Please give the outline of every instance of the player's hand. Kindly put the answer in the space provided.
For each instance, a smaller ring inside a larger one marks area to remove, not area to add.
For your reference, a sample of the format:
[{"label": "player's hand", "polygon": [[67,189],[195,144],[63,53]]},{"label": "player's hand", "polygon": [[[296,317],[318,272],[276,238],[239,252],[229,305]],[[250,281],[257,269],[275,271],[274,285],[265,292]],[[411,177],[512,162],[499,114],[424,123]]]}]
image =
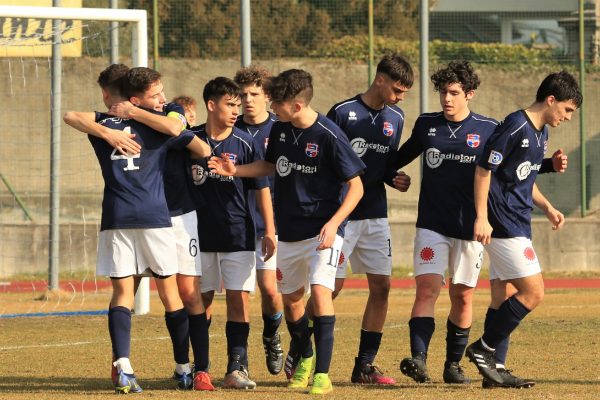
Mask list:
[{"label": "player's hand", "polygon": [[221,157],[212,156],[208,162],[208,168],[213,172],[223,176],[234,176],[237,170],[235,166],[229,157],[225,154],[221,154]]},{"label": "player's hand", "polygon": [[139,154],[141,150],[141,145],[134,140],[135,134],[109,128],[105,128],[105,133],[104,140],[119,151],[122,155],[132,155]]},{"label": "player's hand", "polygon": [[120,118],[127,119],[131,119],[131,113],[135,106],[131,102],[127,101],[123,101],[114,104],[109,108],[108,114],[116,116]]},{"label": "player's hand", "polygon": [[563,149],[559,149],[553,153],[552,158],[552,162],[554,171],[561,173],[563,173],[566,171],[568,164],[568,157],[567,155],[563,153]]},{"label": "player's hand", "polygon": [[562,228],[565,222],[565,218],[564,215],[553,207],[549,207],[546,211],[545,214],[548,220],[551,222],[553,230],[557,230]]},{"label": "player's hand", "polygon": [[411,182],[411,178],[402,171],[399,171],[395,177],[393,179],[393,184],[395,188],[401,192],[405,192],[409,189]]},{"label": "player's hand", "polygon": [[275,254],[277,245],[276,242],[275,235],[271,234],[266,234],[262,239],[262,252],[264,259],[265,263],[267,261]]},{"label": "player's hand", "polygon": [[338,227],[335,223],[327,222],[322,228],[319,234],[318,239],[320,243],[316,250],[323,250],[329,248],[331,248],[334,242],[337,232]]},{"label": "player's hand", "polygon": [[489,223],[487,219],[476,218],[474,225],[474,236],[473,240],[479,241],[484,245],[490,244],[491,240],[491,234],[493,229]]}]

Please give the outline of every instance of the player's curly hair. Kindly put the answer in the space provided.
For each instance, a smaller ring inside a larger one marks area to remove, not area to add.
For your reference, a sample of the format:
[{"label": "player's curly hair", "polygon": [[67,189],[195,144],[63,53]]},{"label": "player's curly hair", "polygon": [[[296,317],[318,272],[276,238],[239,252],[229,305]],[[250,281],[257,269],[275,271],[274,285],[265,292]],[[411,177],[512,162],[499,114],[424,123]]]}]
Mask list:
[{"label": "player's curly hair", "polygon": [[204,86],[203,93],[203,99],[206,105],[210,100],[217,101],[224,96],[228,95],[233,98],[237,98],[241,97],[241,90],[239,86],[231,79],[226,77],[218,77],[211,80]]},{"label": "player's curly hair", "polygon": [[434,89],[437,91],[443,90],[447,85],[454,83],[459,83],[465,93],[472,91],[477,89],[481,82],[478,76],[471,65],[468,61],[451,61],[446,68],[440,69],[431,76],[431,80],[434,85]]},{"label": "player's curly hair", "polygon": [[302,100],[307,106],[313,98],[313,90],[312,77],[309,72],[299,69],[291,69],[282,72],[278,75],[270,80],[264,88],[265,91],[273,103],[280,103],[294,99]]},{"label": "player's curly hair", "polygon": [[129,70],[129,67],[123,64],[112,64],[106,68],[100,73],[98,77],[97,82],[101,88],[106,90],[114,94],[121,94],[121,89],[125,78]]},{"label": "player's curly hair", "polygon": [[577,108],[581,107],[583,99],[579,86],[575,77],[566,71],[565,70],[548,75],[540,85],[536,94],[536,102],[543,102],[550,95],[554,96],[556,100],[563,101],[572,100],[575,104]]},{"label": "player's curly hair", "polygon": [[130,98],[134,96],[139,96],[149,89],[151,85],[160,80],[162,76],[158,71],[145,67],[134,67],[129,70],[125,79],[122,90],[126,97]]},{"label": "player's curly hair", "polygon": [[172,99],[171,103],[175,103],[181,105],[184,109],[188,109],[196,106],[197,102],[196,101],[193,97],[185,95],[181,95]]},{"label": "player's curly hair", "polygon": [[401,85],[407,88],[411,88],[414,82],[414,74],[410,64],[406,58],[396,53],[385,55],[380,61],[377,66],[376,73],[382,73],[388,76],[395,82],[400,82]]},{"label": "player's curly hair", "polygon": [[264,87],[270,79],[271,75],[266,68],[259,66],[255,65],[251,65],[241,69],[237,71],[233,79],[237,84],[241,86],[254,84],[258,87]]}]

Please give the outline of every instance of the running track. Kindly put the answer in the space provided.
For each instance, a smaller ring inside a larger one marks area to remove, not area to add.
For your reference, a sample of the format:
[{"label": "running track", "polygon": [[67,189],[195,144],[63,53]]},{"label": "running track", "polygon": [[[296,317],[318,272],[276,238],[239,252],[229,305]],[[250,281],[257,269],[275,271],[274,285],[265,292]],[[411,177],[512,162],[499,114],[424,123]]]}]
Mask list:
[{"label": "running track", "polygon": [[[589,288],[600,289],[600,279],[557,279],[553,278],[544,280],[546,289],[587,289]],[[32,292],[39,291],[45,291],[48,284],[44,281],[36,281],[22,282],[0,282],[0,293]],[[61,283],[60,287],[62,290],[71,292],[75,291],[79,292],[84,291],[90,292],[101,289],[106,289],[110,287],[110,282],[106,281],[101,281],[97,282],[91,281],[73,281]],[[351,289],[367,289],[367,279],[346,279],[344,288]],[[392,279],[391,284],[391,288],[415,288],[415,283],[414,279]],[[489,281],[480,279],[477,288],[489,288]],[[153,280],[150,288],[155,289]]]}]

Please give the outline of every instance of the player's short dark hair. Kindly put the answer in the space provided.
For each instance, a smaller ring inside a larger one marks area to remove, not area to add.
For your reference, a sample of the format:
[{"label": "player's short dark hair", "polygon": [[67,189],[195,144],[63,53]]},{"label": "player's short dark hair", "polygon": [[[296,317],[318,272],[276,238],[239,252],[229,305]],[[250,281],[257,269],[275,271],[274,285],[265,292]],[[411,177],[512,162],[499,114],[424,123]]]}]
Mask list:
[{"label": "player's short dark hair", "polygon": [[271,77],[271,75],[266,68],[261,67],[256,65],[252,65],[242,68],[237,71],[233,79],[237,84],[241,86],[254,84],[258,87],[264,87],[267,83]]},{"label": "player's short dark hair", "polygon": [[444,68],[440,69],[431,76],[431,80],[434,86],[435,91],[441,91],[447,86],[454,83],[460,84],[464,92],[466,93],[477,89],[481,82],[478,76],[475,72],[471,64],[467,61],[452,61]]},{"label": "player's short dark hair", "polygon": [[185,95],[181,95],[172,99],[171,103],[175,103],[181,105],[184,109],[187,108],[195,107],[197,103],[195,99],[193,97]]},{"label": "player's short dark hair", "polygon": [[270,80],[265,87],[265,91],[269,96],[272,102],[280,103],[297,98],[301,99],[305,104],[309,104],[313,96],[313,87],[311,74],[306,71],[298,69],[291,69],[282,72],[278,75]]},{"label": "player's short dark hair", "polygon": [[97,82],[101,88],[106,90],[112,94],[121,94],[121,88],[123,84],[123,81],[129,70],[129,67],[123,64],[112,64],[106,68],[99,74]]},{"label": "player's short dark hair", "polygon": [[241,97],[241,90],[239,86],[231,79],[226,77],[218,77],[211,80],[204,86],[203,93],[203,99],[206,105],[209,100],[216,101],[227,95],[231,96],[233,98],[237,98]]},{"label": "player's short dark hair", "polygon": [[552,95],[557,101],[563,101],[572,100],[577,108],[581,107],[583,99],[579,86],[575,77],[566,71],[563,70],[549,75],[543,80],[538,89],[536,96],[536,103],[544,102],[547,97]]},{"label": "player's short dark hair", "polygon": [[140,95],[150,88],[151,85],[160,80],[162,75],[158,71],[145,67],[134,67],[129,70],[123,84],[123,91],[126,97],[129,98]]},{"label": "player's short dark hair", "polygon": [[385,55],[380,61],[377,66],[376,72],[384,74],[390,77],[395,82],[400,82],[401,85],[407,88],[411,88],[414,82],[414,74],[411,66],[407,59],[399,54],[395,53]]}]

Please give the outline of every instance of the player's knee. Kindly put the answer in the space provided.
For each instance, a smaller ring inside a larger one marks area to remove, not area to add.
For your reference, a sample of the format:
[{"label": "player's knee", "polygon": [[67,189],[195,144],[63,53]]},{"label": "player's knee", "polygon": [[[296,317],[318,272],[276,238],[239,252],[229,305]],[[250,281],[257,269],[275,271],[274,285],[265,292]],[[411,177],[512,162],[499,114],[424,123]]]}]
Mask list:
[{"label": "player's knee", "polygon": [[440,289],[430,285],[423,285],[418,287],[417,286],[416,297],[416,302],[427,303],[435,303],[439,295]]}]

